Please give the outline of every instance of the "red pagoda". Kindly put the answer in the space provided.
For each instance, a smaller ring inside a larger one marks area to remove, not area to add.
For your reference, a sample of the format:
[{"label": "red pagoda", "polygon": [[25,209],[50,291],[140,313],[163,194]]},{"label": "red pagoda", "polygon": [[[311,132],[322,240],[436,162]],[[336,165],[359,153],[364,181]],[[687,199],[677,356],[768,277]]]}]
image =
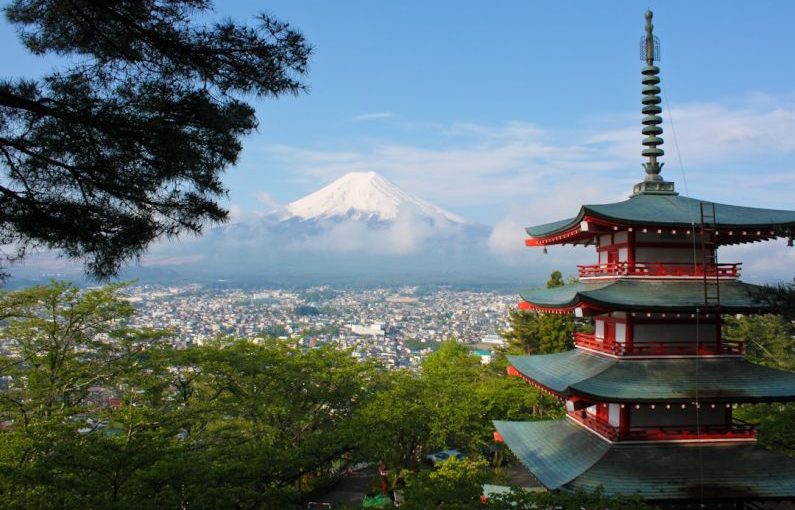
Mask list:
[{"label": "red pagoda", "polygon": [[641,39],[643,99],[642,113],[645,180],[634,186],[632,197],[620,203],[582,206],[576,217],[528,228],[527,246],[565,244],[594,246],[598,257],[595,264],[579,266],[579,284],[522,292],[520,308],[549,313],[568,313],[593,320],[593,334],[576,333],[574,350],[547,355],[509,356],[509,373],[565,401],[566,416],[563,420],[524,422],[495,421],[498,436],[547,490],[573,491],[602,489],[606,495],[637,494],[650,501],[688,506],[688,502],[723,504],[747,501],[795,499],[795,459],[757,447],[755,427],[734,418],[732,409],[743,403],[795,401],[795,374],[746,362],[742,343],[721,338],[721,314],[754,314],[771,310],[761,287],[740,282],[740,263],[717,263],[719,246],[793,237],[795,212],[725,205],[681,196],[661,175],[662,137],[657,38],[652,34],[652,12],[646,12],[646,35]]}]

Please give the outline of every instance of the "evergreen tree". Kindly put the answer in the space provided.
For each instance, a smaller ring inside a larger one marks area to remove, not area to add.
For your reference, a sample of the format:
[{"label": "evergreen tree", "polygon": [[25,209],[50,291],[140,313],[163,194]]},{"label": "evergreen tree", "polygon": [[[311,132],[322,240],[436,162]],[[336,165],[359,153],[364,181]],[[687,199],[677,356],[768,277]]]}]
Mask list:
[{"label": "evergreen tree", "polygon": [[[567,314],[545,314],[532,311],[520,310],[509,310],[509,317],[510,328],[499,333],[508,341],[510,350],[515,353],[528,354],[543,354],[564,351],[573,347],[573,340],[572,336],[575,330],[575,323],[573,317]],[[565,287],[561,271],[554,270],[546,284],[547,288]]]},{"label": "evergreen tree", "polygon": [[547,288],[551,288],[560,287],[565,285],[561,272],[555,269],[550,275],[550,277],[546,284]]},{"label": "evergreen tree", "polygon": [[229,214],[216,201],[227,192],[219,177],[226,167],[235,163],[241,150],[241,138],[257,127],[254,109],[244,98],[299,93],[306,87],[299,79],[305,72],[311,50],[300,33],[272,17],[260,14],[256,27],[223,20],[206,26],[198,21],[207,17],[212,9],[208,0],[13,0],[3,10],[8,21],[16,26],[22,42],[35,55],[54,54],[65,58],[66,66],[40,79],[0,80],[0,223],[0,243],[17,249],[7,259],[23,258],[28,248],[41,246],[59,250],[71,258],[82,258],[89,273],[102,278],[116,273],[121,263],[142,253],[153,239],[200,232],[206,224],[225,220]]},{"label": "evergreen tree", "polygon": [[507,340],[509,345],[509,351],[518,354],[544,354],[564,351],[573,348],[573,334],[575,330],[575,323],[573,317],[567,314],[543,314],[532,311],[520,310],[509,310],[509,329],[500,331],[501,336]]}]

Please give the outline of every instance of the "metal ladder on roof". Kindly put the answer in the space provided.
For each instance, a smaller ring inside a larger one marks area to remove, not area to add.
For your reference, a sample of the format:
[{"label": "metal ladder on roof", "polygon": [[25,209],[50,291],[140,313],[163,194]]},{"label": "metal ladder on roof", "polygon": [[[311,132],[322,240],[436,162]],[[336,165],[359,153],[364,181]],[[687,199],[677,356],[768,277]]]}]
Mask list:
[{"label": "metal ladder on roof", "polygon": [[[714,202],[700,202],[700,230],[703,288],[703,313],[708,317],[710,313],[714,313],[717,319],[717,327],[720,328],[720,291],[717,255],[717,221]],[[695,384],[696,392],[694,401],[696,416],[696,436],[701,437],[701,424],[699,390],[699,355],[701,348],[700,340],[699,309],[696,314],[697,340]],[[703,508],[703,458],[699,449],[699,484],[702,488],[700,497]]]},{"label": "metal ladder on roof", "polygon": [[716,238],[717,226],[715,204],[711,202],[700,202],[700,228],[703,282],[704,312],[709,313],[719,313],[720,305],[720,281],[718,269],[717,246]]},{"label": "metal ladder on roof", "polygon": [[[720,281],[718,268],[717,247],[717,226],[715,204],[710,202],[700,202],[700,225],[703,290],[703,307],[702,312],[707,316],[714,314],[717,319],[717,327],[720,328]],[[720,349],[721,340],[717,340],[716,348]],[[696,350],[701,348],[700,342]]]}]

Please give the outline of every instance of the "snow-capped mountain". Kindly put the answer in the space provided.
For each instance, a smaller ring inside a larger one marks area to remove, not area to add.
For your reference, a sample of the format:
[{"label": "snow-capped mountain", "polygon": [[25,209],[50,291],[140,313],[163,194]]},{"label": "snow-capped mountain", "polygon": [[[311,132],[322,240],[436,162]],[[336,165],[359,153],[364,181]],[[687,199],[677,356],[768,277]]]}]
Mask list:
[{"label": "snow-capped mountain", "polygon": [[[321,189],[271,213],[245,215],[232,222],[209,229],[202,236],[161,243],[151,249],[144,259],[144,269],[156,277],[172,270],[177,277],[233,280],[237,281],[299,284],[329,282],[349,284],[358,282],[383,283],[472,281],[488,277],[503,278],[502,270],[489,253],[487,243],[491,228],[485,225],[469,222],[455,214],[408,193],[375,172],[348,173]],[[516,269],[504,273],[512,278]],[[134,277],[147,278],[139,272]]]},{"label": "snow-capped mountain", "polygon": [[407,212],[435,222],[461,224],[467,223],[463,218],[406,192],[376,172],[351,172],[341,177],[325,187],[287,205],[285,219],[295,218],[303,220],[318,220],[334,218],[371,221],[395,221],[400,214]]}]

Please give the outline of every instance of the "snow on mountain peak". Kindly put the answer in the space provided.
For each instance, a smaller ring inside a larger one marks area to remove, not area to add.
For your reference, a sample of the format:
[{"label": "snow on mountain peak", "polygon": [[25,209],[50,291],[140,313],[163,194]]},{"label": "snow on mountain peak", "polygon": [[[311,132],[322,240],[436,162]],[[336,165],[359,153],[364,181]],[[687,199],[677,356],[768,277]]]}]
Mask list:
[{"label": "snow on mountain peak", "polygon": [[387,221],[396,219],[400,210],[410,209],[422,216],[438,221],[442,220],[454,223],[467,223],[464,219],[454,214],[404,191],[393,183],[376,172],[352,172],[344,175],[335,181],[317,191],[287,205],[286,210],[290,216],[306,220],[339,217],[344,217],[357,220],[367,220],[371,219]]}]

